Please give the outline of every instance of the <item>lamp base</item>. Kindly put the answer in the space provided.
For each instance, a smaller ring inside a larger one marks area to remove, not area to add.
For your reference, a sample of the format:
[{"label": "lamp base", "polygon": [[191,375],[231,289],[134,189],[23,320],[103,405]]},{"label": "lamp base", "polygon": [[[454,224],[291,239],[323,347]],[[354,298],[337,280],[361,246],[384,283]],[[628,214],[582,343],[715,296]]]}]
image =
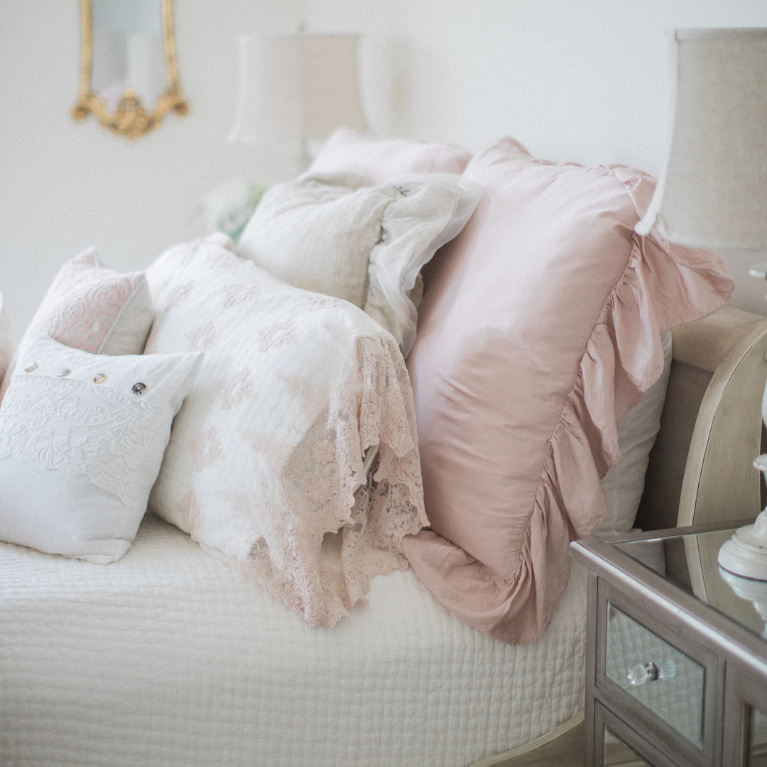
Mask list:
[{"label": "lamp base", "polygon": [[[742,599],[752,603],[753,607],[759,615],[763,624],[767,624],[767,582],[741,577],[733,574],[720,567],[719,570],[721,576],[730,587],[735,595]],[[761,635],[767,639],[767,626],[763,626]]]},{"label": "lamp base", "polygon": [[718,558],[719,565],[722,569],[740,577],[760,581],[767,581],[767,511],[763,511],[757,518],[754,524],[743,527],[737,530],[731,538],[723,544],[719,551]]}]

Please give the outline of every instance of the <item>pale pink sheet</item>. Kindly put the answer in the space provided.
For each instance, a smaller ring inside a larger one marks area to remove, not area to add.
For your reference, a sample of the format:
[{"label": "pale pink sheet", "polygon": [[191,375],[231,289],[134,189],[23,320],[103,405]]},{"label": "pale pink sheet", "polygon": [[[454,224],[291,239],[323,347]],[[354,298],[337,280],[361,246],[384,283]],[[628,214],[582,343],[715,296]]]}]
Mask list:
[{"label": "pale pink sheet", "polygon": [[407,173],[463,173],[472,155],[460,147],[450,144],[422,142],[410,139],[376,139],[347,128],[338,128],[325,142],[310,167],[309,173],[354,173],[362,176],[366,184],[377,185],[388,183]]}]

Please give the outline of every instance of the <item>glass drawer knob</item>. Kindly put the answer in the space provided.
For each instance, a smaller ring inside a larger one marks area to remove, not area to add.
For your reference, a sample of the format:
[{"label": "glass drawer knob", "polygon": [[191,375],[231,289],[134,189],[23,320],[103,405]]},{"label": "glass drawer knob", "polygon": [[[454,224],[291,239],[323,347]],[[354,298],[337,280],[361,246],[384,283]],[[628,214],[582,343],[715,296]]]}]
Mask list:
[{"label": "glass drawer knob", "polygon": [[655,681],[659,679],[665,679],[674,678],[676,671],[675,664],[671,659],[660,664],[651,661],[644,664],[635,664],[630,667],[627,676],[630,686],[641,686],[648,682]]}]

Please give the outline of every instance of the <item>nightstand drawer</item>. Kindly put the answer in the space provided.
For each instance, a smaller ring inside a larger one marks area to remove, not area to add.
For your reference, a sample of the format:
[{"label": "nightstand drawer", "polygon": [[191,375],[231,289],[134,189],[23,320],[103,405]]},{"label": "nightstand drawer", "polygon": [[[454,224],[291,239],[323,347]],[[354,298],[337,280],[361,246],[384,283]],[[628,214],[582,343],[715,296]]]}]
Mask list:
[{"label": "nightstand drawer", "polygon": [[717,694],[719,673],[716,655],[707,648],[691,639],[669,616],[661,616],[607,583],[600,581],[598,589],[598,610],[596,686],[600,698],[610,701],[623,720],[651,743],[663,743],[662,752],[676,755],[677,762],[713,765],[715,749],[714,736],[715,730],[713,696]]},{"label": "nightstand drawer", "polygon": [[651,744],[641,739],[619,719],[608,710],[596,702],[594,713],[595,729],[598,734],[596,745],[596,756],[595,763],[603,767],[674,767],[673,763],[668,759]]},{"label": "nightstand drawer", "polygon": [[608,617],[606,629],[605,674],[638,702],[658,716],[674,730],[699,747],[703,745],[703,730],[705,667],[695,661],[611,603],[608,603]]},{"label": "nightstand drawer", "polygon": [[698,746],[703,746],[703,696],[707,670],[695,661],[610,603],[608,607],[607,634],[605,645],[605,674],[637,701],[661,718],[670,727]]}]

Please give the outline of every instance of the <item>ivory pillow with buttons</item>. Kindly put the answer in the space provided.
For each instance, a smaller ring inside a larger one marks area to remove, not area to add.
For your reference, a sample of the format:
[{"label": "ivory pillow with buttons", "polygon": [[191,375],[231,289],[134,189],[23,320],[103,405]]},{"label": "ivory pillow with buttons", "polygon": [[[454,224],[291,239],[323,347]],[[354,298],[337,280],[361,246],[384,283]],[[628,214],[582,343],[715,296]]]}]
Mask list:
[{"label": "ivory pillow with buttons", "polygon": [[33,332],[23,339],[0,413],[0,540],[98,563],[117,561],[129,549],[146,509],[148,496],[157,476],[170,434],[171,424],[193,382],[203,353],[110,356],[89,353],[63,345],[43,334]]}]

